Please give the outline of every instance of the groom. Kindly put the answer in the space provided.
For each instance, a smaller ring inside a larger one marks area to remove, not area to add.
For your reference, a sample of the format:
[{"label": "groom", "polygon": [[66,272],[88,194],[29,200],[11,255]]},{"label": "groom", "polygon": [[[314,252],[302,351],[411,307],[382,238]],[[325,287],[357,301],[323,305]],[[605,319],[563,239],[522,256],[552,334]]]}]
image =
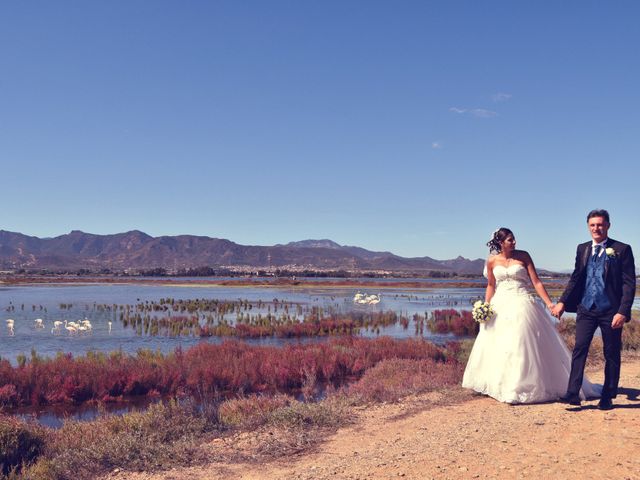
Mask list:
[{"label": "groom", "polygon": [[605,376],[602,395],[597,408],[608,410],[612,408],[612,398],[616,398],[620,373],[622,328],[625,322],[631,321],[631,308],[635,294],[636,282],[634,260],[630,246],[609,238],[607,234],[610,227],[609,213],[605,210],[592,210],[587,217],[587,224],[593,241],[578,245],[574,270],[562,296],[551,312],[559,319],[564,311],[577,313],[576,322],[575,345],[572,356],[572,363],[565,401],[572,405],[580,405],[579,393],[582,385],[584,370],[588,352],[595,330],[600,327],[604,346],[605,368]]}]

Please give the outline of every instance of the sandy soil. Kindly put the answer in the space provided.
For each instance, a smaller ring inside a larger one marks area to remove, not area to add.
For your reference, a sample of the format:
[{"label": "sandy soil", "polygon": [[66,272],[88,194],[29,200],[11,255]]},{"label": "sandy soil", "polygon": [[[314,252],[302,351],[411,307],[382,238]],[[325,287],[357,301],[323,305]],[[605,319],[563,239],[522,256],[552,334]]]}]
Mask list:
[{"label": "sandy soil", "polygon": [[[332,479],[527,479],[640,479],[640,360],[628,360],[622,364],[621,392],[612,411],[597,410],[597,401],[584,402],[581,409],[557,403],[516,406],[507,405],[486,397],[474,395],[471,400],[455,405],[433,407],[438,393],[409,398],[399,404],[388,404],[360,409],[354,424],[338,431],[312,452],[262,464],[242,463],[216,463],[204,466],[178,469],[154,474],[118,472],[109,476],[121,480],[130,480],[289,479],[309,480]],[[592,380],[602,382],[602,373],[600,368],[589,375]]]}]

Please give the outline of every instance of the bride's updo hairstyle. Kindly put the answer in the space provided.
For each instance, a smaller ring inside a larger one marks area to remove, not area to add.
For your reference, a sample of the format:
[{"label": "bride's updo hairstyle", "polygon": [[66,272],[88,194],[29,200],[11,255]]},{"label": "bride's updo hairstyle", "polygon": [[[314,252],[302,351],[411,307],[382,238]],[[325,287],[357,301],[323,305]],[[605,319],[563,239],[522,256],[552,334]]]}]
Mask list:
[{"label": "bride's updo hairstyle", "polygon": [[514,236],[512,231],[505,227],[501,227],[493,233],[493,237],[487,244],[490,250],[490,253],[499,253],[502,251],[501,244],[509,235]]}]

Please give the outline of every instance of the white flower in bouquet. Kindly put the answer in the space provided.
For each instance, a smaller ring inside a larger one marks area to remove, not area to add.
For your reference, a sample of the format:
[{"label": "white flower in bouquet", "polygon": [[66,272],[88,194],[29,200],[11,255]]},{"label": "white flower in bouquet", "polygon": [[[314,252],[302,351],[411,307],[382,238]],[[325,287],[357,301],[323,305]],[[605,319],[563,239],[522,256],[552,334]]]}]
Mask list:
[{"label": "white flower in bouquet", "polygon": [[493,309],[489,303],[481,300],[477,300],[474,304],[472,312],[472,315],[475,321],[481,323],[485,323],[493,317],[494,313]]}]

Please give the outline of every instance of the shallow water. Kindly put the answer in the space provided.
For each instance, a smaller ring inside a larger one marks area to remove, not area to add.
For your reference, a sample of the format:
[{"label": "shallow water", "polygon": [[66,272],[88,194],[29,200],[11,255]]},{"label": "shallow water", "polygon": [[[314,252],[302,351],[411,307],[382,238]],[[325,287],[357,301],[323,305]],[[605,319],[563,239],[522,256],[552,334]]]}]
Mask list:
[{"label": "shallow water", "polygon": [[[316,285],[309,287],[225,287],[179,286],[124,284],[107,284],[14,286],[0,288],[0,308],[2,312],[0,327],[0,356],[16,365],[18,355],[30,356],[33,349],[40,356],[51,357],[59,353],[70,353],[77,357],[91,351],[111,352],[118,349],[131,354],[141,349],[158,350],[166,354],[178,347],[187,348],[200,342],[221,342],[228,338],[182,336],[140,335],[133,329],[124,327],[117,310],[101,308],[105,305],[132,305],[147,302],[158,302],[161,298],[188,299],[217,299],[223,301],[245,300],[266,303],[262,309],[252,308],[251,314],[266,313],[269,307],[273,308],[273,300],[301,306],[305,311],[315,306],[342,312],[357,311],[394,311],[409,318],[416,313],[423,315],[437,308],[470,309],[471,300],[483,294],[483,288],[454,288],[420,289],[382,288],[367,292],[381,295],[382,301],[376,306],[362,306],[352,303],[357,289],[322,286],[322,281],[318,280]],[[99,408],[91,404],[79,407],[55,406],[36,409],[25,408],[10,413],[22,418],[31,419],[54,428],[60,427],[64,419],[91,420],[104,411],[114,414],[121,414],[145,408],[149,401],[145,398],[123,404],[108,404]],[[63,329],[60,334],[52,334],[53,320],[75,321],[88,318],[93,326],[92,334],[70,335]],[[371,337],[385,335],[397,338],[416,337],[413,325],[406,330],[398,323],[375,332],[363,329],[361,335]],[[269,338],[243,340],[249,343],[265,345],[281,345],[288,342],[314,342],[325,341],[327,337],[317,338],[287,339]],[[453,335],[435,335],[425,330],[423,336],[438,343],[451,339]],[[14,335],[10,336],[5,320],[10,318],[14,320]],[[35,318],[43,319],[44,328],[36,328]]]},{"label": "shallow water", "polygon": [[134,398],[125,403],[109,403],[100,405],[99,407],[94,404],[88,404],[77,406],[61,405],[57,405],[42,407],[24,407],[7,412],[13,416],[28,421],[33,421],[45,426],[56,429],[61,428],[67,419],[81,421],[90,421],[95,419],[104,414],[113,415],[122,415],[136,411],[142,411],[155,401],[146,397]]},{"label": "shallow water", "polygon": [[[140,349],[158,350],[164,353],[171,352],[177,347],[187,348],[200,342],[222,342],[221,338],[204,338],[186,336],[138,335],[134,329],[124,327],[117,311],[99,308],[103,305],[139,304],[148,301],[158,302],[161,298],[188,299],[202,298],[229,301],[247,300],[251,302],[265,301],[263,309],[252,308],[251,314],[266,313],[273,300],[300,305],[306,309],[315,306],[342,312],[355,311],[394,311],[410,318],[415,313],[422,314],[440,308],[470,309],[471,300],[483,294],[483,288],[398,289],[394,288],[381,288],[372,293],[381,293],[382,301],[377,305],[356,306],[352,300],[357,290],[352,288],[342,289],[319,286],[307,287],[212,287],[123,284],[103,284],[73,285],[16,286],[0,288],[0,308],[3,313],[0,328],[0,355],[15,365],[18,354],[29,355],[33,348],[40,356],[50,357],[59,352],[81,355],[89,351],[109,352],[116,350],[133,353]],[[52,333],[53,320],[77,321],[85,318],[89,319],[93,327],[92,334],[68,335],[64,329],[58,334]],[[380,329],[379,333],[363,330],[362,336],[387,335],[398,338],[416,336],[411,326],[406,330],[398,324]],[[298,341],[269,338],[244,340],[256,344],[279,344]],[[5,321],[10,318],[14,320],[14,335],[10,336]],[[44,328],[36,328],[34,321],[37,317],[43,319]],[[424,336],[436,341],[444,339],[425,331]]]}]

